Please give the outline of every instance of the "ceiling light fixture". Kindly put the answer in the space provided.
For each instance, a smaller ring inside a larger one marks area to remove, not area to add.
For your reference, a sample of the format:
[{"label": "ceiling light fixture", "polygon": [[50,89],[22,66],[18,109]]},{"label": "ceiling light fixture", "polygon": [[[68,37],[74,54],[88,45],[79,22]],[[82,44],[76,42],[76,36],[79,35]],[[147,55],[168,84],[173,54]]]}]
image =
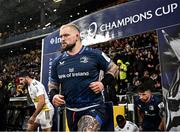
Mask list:
[{"label": "ceiling light fixture", "polygon": [[52,0],[55,2],[59,2],[63,0],[61,0]]},{"label": "ceiling light fixture", "polygon": [[48,23],[44,26],[47,27],[52,24],[50,23]]}]

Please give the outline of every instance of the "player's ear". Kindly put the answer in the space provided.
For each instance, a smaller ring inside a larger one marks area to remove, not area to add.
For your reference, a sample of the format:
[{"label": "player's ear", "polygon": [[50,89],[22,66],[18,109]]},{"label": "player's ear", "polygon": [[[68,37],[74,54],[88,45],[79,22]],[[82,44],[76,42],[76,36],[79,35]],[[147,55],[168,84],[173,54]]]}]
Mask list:
[{"label": "player's ear", "polygon": [[77,33],[76,36],[78,39],[79,41],[80,37],[80,34]]},{"label": "player's ear", "polygon": [[76,34],[76,37],[79,37],[79,34]]}]

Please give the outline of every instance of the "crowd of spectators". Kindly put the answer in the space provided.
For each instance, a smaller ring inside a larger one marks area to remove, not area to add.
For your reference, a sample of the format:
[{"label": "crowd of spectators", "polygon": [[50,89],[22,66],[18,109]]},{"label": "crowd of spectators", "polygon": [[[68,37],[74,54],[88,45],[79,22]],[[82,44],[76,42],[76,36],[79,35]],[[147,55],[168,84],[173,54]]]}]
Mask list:
[{"label": "crowd of spectators", "polygon": [[120,87],[116,87],[117,93],[118,94],[124,94],[131,91],[131,92],[135,92],[138,85],[139,85],[146,80],[151,80],[154,85],[154,89],[151,90],[154,92],[161,92],[161,80],[159,59],[158,52],[158,46],[157,35],[155,31],[151,31],[153,32],[149,32],[136,35],[120,39],[114,40],[99,44],[95,45],[92,47],[99,48],[102,50],[113,59],[113,60],[117,65],[117,61],[120,60],[127,66],[127,72],[126,70],[127,76],[127,81],[126,79],[127,86],[125,90],[126,92],[119,90],[119,89],[123,89]]},{"label": "crowd of spectators", "polygon": [[16,77],[19,70],[25,69],[30,72],[32,72],[32,75],[39,80],[40,76],[39,75],[40,71],[41,55],[41,50],[39,49],[35,49],[27,51],[26,51],[14,53],[13,55],[11,54],[2,54],[0,60],[0,79],[4,81],[6,86],[11,92],[11,96],[13,97],[20,96],[24,96],[27,94],[27,90],[21,88],[21,85],[19,85],[18,78]]},{"label": "crowd of spectators", "polygon": [[[123,91],[119,90],[122,89],[120,86],[116,85],[117,94],[124,94],[127,92],[132,91],[134,92],[139,84],[144,81],[150,79],[154,85],[154,89],[151,91],[161,92],[160,69],[159,59],[158,52],[158,48],[157,35],[155,31],[150,32],[119,39],[110,41],[96,45],[92,45],[93,47],[98,48],[102,50],[111,57],[113,61],[117,64],[117,61],[120,60],[127,65],[127,70],[126,87],[125,92],[121,93]],[[26,90],[20,90],[22,89],[18,84],[18,80],[16,77],[17,72],[22,69],[26,68],[30,72],[39,80],[40,76],[41,54],[40,48],[24,52],[19,52],[14,55],[1,55],[0,62],[0,75],[1,79],[5,80],[7,86],[11,91],[12,96],[21,96],[26,94]]]}]

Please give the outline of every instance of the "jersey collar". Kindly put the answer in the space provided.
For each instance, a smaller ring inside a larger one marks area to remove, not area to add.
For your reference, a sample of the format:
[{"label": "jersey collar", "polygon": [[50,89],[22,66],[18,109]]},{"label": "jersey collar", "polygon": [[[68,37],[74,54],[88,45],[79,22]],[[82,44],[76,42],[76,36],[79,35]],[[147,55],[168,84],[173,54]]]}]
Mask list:
[{"label": "jersey collar", "polygon": [[[75,55],[80,54],[82,54],[86,47],[86,46],[83,45],[80,51],[76,54]],[[66,50],[64,53],[65,56],[72,56],[68,54]],[[73,56],[74,56],[74,55],[73,55]]]}]

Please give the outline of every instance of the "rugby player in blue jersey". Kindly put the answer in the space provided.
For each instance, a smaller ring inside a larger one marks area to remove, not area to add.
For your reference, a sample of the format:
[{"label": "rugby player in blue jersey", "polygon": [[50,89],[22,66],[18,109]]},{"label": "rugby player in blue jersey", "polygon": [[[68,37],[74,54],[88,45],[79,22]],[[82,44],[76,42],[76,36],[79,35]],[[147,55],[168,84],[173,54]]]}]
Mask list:
[{"label": "rugby player in blue jersey", "polygon": [[[60,31],[60,35],[61,41],[60,39],[61,46],[63,53],[54,60],[52,64],[51,73],[48,86],[49,88],[49,94],[52,101],[53,105],[57,107],[65,105],[66,109],[66,113],[68,124],[69,129],[72,131],[96,131],[103,130],[102,126],[106,124],[106,114],[104,102],[102,93],[106,85],[110,84],[113,82],[115,74],[117,74],[118,70],[117,66],[112,62],[110,58],[101,51],[97,49],[93,49],[82,45],[80,37],[80,33],[79,29],[76,25],[72,24],[69,24],[61,26]],[[98,80],[100,71],[102,69],[105,73],[103,80]],[[58,94],[59,87],[61,90],[61,94]]]},{"label": "rugby player in blue jersey", "polygon": [[148,80],[144,82],[138,87],[138,95],[139,95],[135,100],[135,105],[137,109],[137,112],[139,124],[139,128],[143,130],[144,131],[155,131],[164,130],[164,124],[161,111],[163,107],[163,103],[161,98],[160,100],[160,97],[152,95],[151,90],[153,87],[152,82]]}]

